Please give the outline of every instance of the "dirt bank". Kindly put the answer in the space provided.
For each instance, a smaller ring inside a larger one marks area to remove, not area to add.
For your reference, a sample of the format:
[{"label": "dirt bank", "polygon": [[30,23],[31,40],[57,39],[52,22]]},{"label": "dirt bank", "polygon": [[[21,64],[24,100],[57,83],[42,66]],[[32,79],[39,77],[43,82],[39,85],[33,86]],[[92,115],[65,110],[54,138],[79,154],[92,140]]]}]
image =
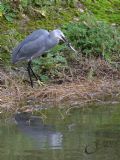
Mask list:
[{"label": "dirt bank", "polygon": [[41,87],[36,84],[34,88],[31,88],[27,83],[25,84],[20,78],[18,79],[14,79],[12,74],[9,72],[5,72],[1,71],[0,74],[1,79],[0,82],[0,112],[5,111],[14,111],[21,108],[22,107],[28,108],[33,108],[37,106],[53,106],[51,105],[59,106],[63,104],[67,104],[71,107],[73,107],[79,104],[82,105],[93,103],[99,103],[110,102],[115,103],[120,101],[120,80],[118,79],[111,79],[103,77],[101,79],[99,78],[95,78],[91,80],[86,79],[82,80],[75,80],[72,82],[65,82],[61,84],[45,84],[47,85]]}]

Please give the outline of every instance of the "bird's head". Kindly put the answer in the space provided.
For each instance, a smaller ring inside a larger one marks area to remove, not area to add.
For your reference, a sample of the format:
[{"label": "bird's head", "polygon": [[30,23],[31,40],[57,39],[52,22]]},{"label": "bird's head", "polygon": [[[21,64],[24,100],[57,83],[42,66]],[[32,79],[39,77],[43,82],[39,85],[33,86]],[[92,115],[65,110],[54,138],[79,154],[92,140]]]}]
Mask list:
[{"label": "bird's head", "polygon": [[67,39],[61,30],[57,29],[56,29],[51,32],[53,37],[59,42],[59,41],[63,41],[67,46],[75,52],[77,51],[71,46],[71,45],[68,41]]},{"label": "bird's head", "polygon": [[57,29],[56,29],[51,32],[51,33],[53,37],[54,38],[59,41],[67,42],[67,38],[66,40],[65,36],[61,30]]}]

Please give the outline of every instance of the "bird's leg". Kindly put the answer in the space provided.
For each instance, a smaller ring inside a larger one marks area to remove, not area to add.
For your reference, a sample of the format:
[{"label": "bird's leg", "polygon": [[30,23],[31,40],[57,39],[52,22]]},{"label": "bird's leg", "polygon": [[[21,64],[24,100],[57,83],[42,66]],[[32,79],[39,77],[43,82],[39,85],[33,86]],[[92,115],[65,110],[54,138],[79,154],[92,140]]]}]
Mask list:
[{"label": "bird's leg", "polygon": [[28,62],[29,66],[29,67],[32,73],[36,80],[40,80],[39,79],[35,73],[34,72],[31,66],[31,61]]},{"label": "bird's leg", "polygon": [[38,83],[40,86],[44,85],[44,83],[40,81],[38,77],[34,72],[31,66],[31,61],[29,61],[28,64],[31,71],[33,75],[36,79]]},{"label": "bird's leg", "polygon": [[28,63],[27,71],[28,69],[28,73],[30,80],[31,86],[33,89],[33,83],[31,75],[31,71],[30,60]]}]

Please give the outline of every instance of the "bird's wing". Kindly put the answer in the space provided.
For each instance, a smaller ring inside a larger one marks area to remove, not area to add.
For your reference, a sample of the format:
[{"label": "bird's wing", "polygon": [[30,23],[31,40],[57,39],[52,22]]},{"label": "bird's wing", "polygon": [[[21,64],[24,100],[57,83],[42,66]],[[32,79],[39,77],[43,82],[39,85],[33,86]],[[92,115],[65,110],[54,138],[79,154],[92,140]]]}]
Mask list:
[{"label": "bird's wing", "polygon": [[[36,39],[42,39],[42,37],[45,37],[49,35],[49,32],[47,30],[39,29],[41,30],[37,30],[33,32],[22,41],[13,51],[12,56],[12,58],[13,64],[15,60],[18,60],[16,58],[20,56],[22,56],[22,52],[20,51],[24,50],[24,52],[26,47],[27,50],[26,49],[26,53],[29,48],[29,50],[30,52],[30,50],[33,45],[31,46],[30,44],[34,43],[34,42],[38,40]],[[28,49],[27,47],[28,45],[29,47]]]}]

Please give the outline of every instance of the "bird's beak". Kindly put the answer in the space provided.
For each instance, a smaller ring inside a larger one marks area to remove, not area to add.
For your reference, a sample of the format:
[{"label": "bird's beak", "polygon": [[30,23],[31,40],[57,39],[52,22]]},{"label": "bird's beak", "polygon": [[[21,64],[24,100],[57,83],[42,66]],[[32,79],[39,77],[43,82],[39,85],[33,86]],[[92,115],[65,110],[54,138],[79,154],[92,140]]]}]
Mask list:
[{"label": "bird's beak", "polygon": [[64,43],[68,42],[66,38],[63,36],[60,37],[60,38]]}]

